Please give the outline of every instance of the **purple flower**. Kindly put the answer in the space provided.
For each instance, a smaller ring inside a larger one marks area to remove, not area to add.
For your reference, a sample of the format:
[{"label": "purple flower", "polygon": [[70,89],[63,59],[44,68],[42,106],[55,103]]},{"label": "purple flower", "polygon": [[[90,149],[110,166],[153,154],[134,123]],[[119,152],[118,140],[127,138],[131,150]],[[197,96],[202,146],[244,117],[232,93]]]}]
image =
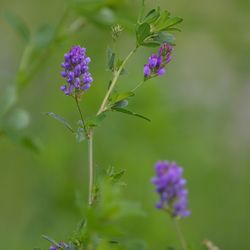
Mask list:
[{"label": "purple flower", "polygon": [[170,45],[166,43],[164,43],[159,49],[158,54],[153,54],[149,57],[148,62],[148,63],[144,65],[144,77],[147,79],[158,75],[159,76],[163,75],[165,72],[165,67],[171,60],[171,52],[173,51],[173,47]]},{"label": "purple flower", "polygon": [[70,246],[69,245],[63,242],[61,242],[55,246],[50,246],[50,249],[48,250],[55,250],[66,249]]},{"label": "purple flower", "polygon": [[93,79],[91,75],[88,70],[89,70],[88,65],[89,64],[91,60],[90,58],[86,56],[86,49],[81,47],[77,45],[71,48],[69,52],[64,55],[64,62],[60,65],[65,69],[61,72],[61,76],[66,79],[66,80],[68,84],[66,85],[61,86],[60,89],[67,95],[75,95],[79,96],[85,91],[89,89],[91,84],[93,81]]},{"label": "purple flower", "polygon": [[156,186],[156,191],[160,196],[160,201],[155,205],[159,209],[163,209],[169,212],[172,217],[186,217],[190,215],[190,211],[187,209],[188,197],[188,192],[186,188],[186,180],[182,178],[183,169],[174,162],[162,161],[156,162],[155,168],[156,176],[152,179],[152,183]]},{"label": "purple flower", "polygon": [[144,65],[144,75],[145,77],[149,77],[151,73],[151,69],[150,69],[149,65],[145,64],[147,65]]}]

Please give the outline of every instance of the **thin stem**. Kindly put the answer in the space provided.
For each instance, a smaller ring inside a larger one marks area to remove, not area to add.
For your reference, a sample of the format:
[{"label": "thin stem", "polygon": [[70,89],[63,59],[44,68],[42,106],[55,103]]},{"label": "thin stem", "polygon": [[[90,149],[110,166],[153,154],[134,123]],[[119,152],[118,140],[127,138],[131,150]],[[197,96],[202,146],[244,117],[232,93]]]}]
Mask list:
[{"label": "thin stem", "polygon": [[82,123],[83,123],[84,130],[88,140],[88,157],[89,163],[88,161],[89,169],[89,180],[88,197],[88,202],[89,208],[92,204],[93,200],[92,196],[93,186],[93,132],[91,129],[88,134],[88,132],[85,125],[82,112],[81,111],[77,97],[76,95],[75,99],[78,111],[80,115]]},{"label": "thin stem", "polygon": [[75,99],[78,111],[80,115],[82,123],[86,136],[88,137],[88,135],[86,127],[84,121],[83,115],[80,107],[79,104],[77,97],[76,95],[75,98]]},{"label": "thin stem", "polygon": [[137,46],[136,48],[132,50],[124,60],[117,71],[114,73],[114,77],[108,90],[106,94],[98,111],[97,114],[98,115],[104,111],[105,111],[106,107],[105,107],[107,103],[109,97],[118,79],[121,73],[121,72],[129,58],[134,54],[137,49]]},{"label": "thin stem", "polygon": [[132,89],[132,92],[134,92],[146,81],[145,80],[141,81],[138,85],[137,83],[136,87]]},{"label": "thin stem", "polygon": [[88,147],[89,169],[89,189],[88,202],[89,208],[92,204],[93,200],[92,192],[93,192],[93,161],[93,133],[94,132],[90,131],[88,142]]},{"label": "thin stem", "polygon": [[[89,206],[91,206],[93,202],[93,175],[94,170],[93,167],[93,137],[94,131],[92,128],[89,132],[88,139],[88,151],[89,157],[88,155],[89,161],[89,197],[88,202]],[[133,49],[124,60],[120,66],[117,71],[114,72],[114,76],[111,83],[109,88],[104,98],[96,115],[98,115],[105,111],[108,99],[117,81],[121,73],[121,72],[129,58],[134,54],[138,47],[137,47]]]},{"label": "thin stem", "polygon": [[178,239],[181,245],[183,250],[188,250],[187,244],[182,233],[178,222],[177,219],[176,220],[174,217],[173,222],[176,232]]}]

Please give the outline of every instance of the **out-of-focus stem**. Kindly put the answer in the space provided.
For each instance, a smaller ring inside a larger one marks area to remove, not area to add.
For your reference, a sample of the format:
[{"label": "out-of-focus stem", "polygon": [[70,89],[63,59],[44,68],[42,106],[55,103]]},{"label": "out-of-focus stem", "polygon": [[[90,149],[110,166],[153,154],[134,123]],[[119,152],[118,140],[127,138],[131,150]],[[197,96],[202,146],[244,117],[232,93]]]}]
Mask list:
[{"label": "out-of-focus stem", "polygon": [[93,200],[93,175],[94,177],[93,170],[93,131],[90,131],[88,141],[88,151],[89,167],[89,189],[88,202],[89,208],[92,204]]},{"label": "out-of-focus stem", "polygon": [[178,222],[177,219],[175,219],[174,217],[173,222],[177,236],[183,250],[188,250],[187,244],[184,237],[182,233]]}]

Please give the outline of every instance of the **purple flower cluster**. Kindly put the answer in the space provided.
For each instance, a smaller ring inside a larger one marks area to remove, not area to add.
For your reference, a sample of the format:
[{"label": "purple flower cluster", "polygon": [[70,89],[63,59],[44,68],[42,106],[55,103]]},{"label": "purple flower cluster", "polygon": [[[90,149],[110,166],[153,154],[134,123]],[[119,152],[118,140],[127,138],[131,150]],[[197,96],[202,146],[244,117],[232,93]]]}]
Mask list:
[{"label": "purple flower cluster", "polygon": [[63,77],[67,80],[68,86],[65,85],[61,86],[61,89],[66,95],[79,94],[89,89],[93,80],[91,75],[88,70],[89,70],[88,64],[89,64],[91,60],[90,58],[86,56],[86,49],[81,47],[78,45],[72,47],[69,52],[64,55],[64,62],[60,65],[65,69],[61,72],[61,76]]},{"label": "purple flower cluster", "polygon": [[183,169],[174,162],[162,161],[156,162],[155,168],[156,176],[152,179],[152,183],[155,185],[156,189],[160,196],[160,201],[157,203],[156,208],[163,209],[169,212],[172,217],[186,217],[190,215],[190,211],[187,209],[188,197],[187,199],[188,192],[186,188],[186,180],[182,178]]},{"label": "purple flower cluster", "polygon": [[164,43],[159,49],[158,54],[153,54],[149,57],[148,62],[148,63],[144,65],[144,77],[146,78],[150,78],[158,75],[159,76],[163,75],[165,72],[165,67],[171,60],[171,52],[173,51],[173,47],[170,45],[166,43]]},{"label": "purple flower cluster", "polygon": [[48,250],[54,250],[67,249],[69,246],[65,243],[61,242],[56,246],[50,246],[50,249]]}]

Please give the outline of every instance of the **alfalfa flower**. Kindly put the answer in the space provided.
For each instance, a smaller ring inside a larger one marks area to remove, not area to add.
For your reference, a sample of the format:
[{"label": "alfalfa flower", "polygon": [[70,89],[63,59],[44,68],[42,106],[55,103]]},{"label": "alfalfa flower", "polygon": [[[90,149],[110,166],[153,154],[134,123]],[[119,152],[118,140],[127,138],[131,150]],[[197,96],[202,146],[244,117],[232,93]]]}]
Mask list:
[{"label": "alfalfa flower", "polygon": [[148,62],[148,63],[144,65],[144,78],[146,79],[151,78],[156,76],[160,76],[164,74],[166,70],[165,69],[166,65],[171,61],[171,54],[173,50],[173,47],[167,43],[164,43],[159,49],[158,54],[153,54],[149,57]]},{"label": "alfalfa flower", "polygon": [[50,246],[50,249],[48,250],[56,250],[65,249],[69,249],[69,245],[63,242],[60,242],[60,243],[56,245]]},{"label": "alfalfa flower", "polygon": [[158,209],[162,209],[168,211],[172,217],[186,217],[190,215],[190,211],[187,209],[188,197],[188,192],[186,188],[186,180],[182,177],[183,169],[174,162],[162,161],[156,162],[155,168],[156,176],[152,179],[152,183],[156,186],[156,191],[160,196],[160,200],[156,206]]},{"label": "alfalfa flower", "polygon": [[61,90],[67,95],[80,96],[83,92],[88,90],[90,88],[91,84],[93,81],[91,74],[89,72],[89,68],[88,66],[91,60],[90,57],[87,57],[86,52],[86,48],[83,48],[78,45],[76,45],[71,48],[69,52],[64,55],[64,62],[60,65],[65,69],[61,72],[61,76],[66,79],[67,83],[67,85],[65,85],[61,86]]}]

